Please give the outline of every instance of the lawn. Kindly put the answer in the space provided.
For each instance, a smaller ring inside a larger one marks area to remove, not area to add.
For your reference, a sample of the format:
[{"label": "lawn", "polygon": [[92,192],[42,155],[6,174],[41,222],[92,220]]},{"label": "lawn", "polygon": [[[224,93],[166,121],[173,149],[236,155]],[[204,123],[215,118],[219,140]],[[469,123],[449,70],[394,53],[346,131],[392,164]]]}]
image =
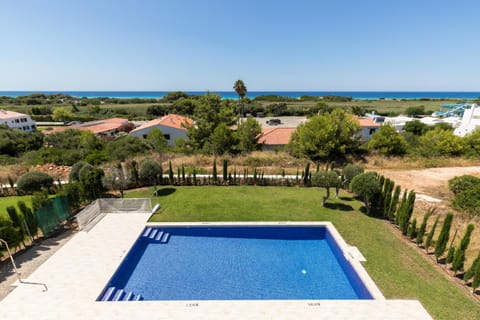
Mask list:
[{"label": "lawn", "polygon": [[22,199],[26,204],[27,206],[31,207],[31,196],[11,196],[9,197],[0,197],[0,218],[8,218],[8,215],[6,209],[9,206],[14,206],[16,207],[18,212],[20,212],[17,206],[17,202]]},{"label": "lawn", "polygon": [[[340,193],[340,200],[330,199],[328,209],[321,206],[322,190],[315,188],[257,187],[167,187],[162,189],[162,195],[157,198],[162,207],[158,213],[152,216],[151,221],[278,221],[286,220],[295,221],[331,221],[349,244],[357,246],[366,258],[365,267],[387,299],[418,299],[435,319],[480,319],[480,304],[469,298],[463,290],[452,283],[420,254],[397,238],[392,227],[384,221],[369,217],[360,212],[361,203],[353,199],[350,194]],[[127,197],[147,197],[152,194],[152,188],[127,192]]]}]

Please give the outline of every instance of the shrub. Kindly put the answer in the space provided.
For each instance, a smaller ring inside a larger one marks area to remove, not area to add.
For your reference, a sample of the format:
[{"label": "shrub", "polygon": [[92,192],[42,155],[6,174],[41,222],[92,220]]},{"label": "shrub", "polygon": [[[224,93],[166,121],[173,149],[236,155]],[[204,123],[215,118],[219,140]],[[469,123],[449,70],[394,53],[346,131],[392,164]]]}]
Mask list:
[{"label": "shrub", "polygon": [[456,195],[460,193],[471,189],[478,185],[480,185],[480,178],[470,175],[465,175],[461,176],[458,176],[453,178],[448,181],[448,186],[451,192],[453,192],[455,196]]},{"label": "shrub", "polygon": [[28,172],[21,176],[17,182],[17,187],[18,189],[27,193],[33,193],[34,191],[38,191],[44,188],[50,188],[53,184],[53,178],[47,174],[42,172],[36,171],[31,171],[33,172]]},{"label": "shrub", "polygon": [[460,193],[455,196],[452,203],[453,207],[466,213],[470,216],[476,216],[480,215],[480,185],[477,185],[471,189],[464,191]]},{"label": "shrub", "polygon": [[[7,219],[5,219],[0,216],[0,238],[7,242],[10,247],[17,247],[21,242],[23,240],[23,236],[20,230],[20,228],[15,227],[11,221]],[[3,245],[0,249],[1,250],[5,249]]]},{"label": "shrub", "polygon": [[87,164],[87,163],[83,161],[78,161],[80,162],[76,162],[71,168],[71,170],[69,176],[69,181],[71,182],[80,180],[79,175],[80,170],[84,167],[83,166]]},{"label": "shrub", "polygon": [[35,192],[33,193],[32,200],[32,206],[34,211],[35,211],[43,207],[49,200],[48,196],[48,192],[45,190],[40,190],[42,191]]},{"label": "shrub", "polygon": [[343,179],[346,187],[347,186],[348,187],[353,178],[358,175],[364,172],[364,171],[363,167],[353,164],[347,164],[343,169]]},{"label": "shrub", "polygon": [[350,185],[350,190],[358,195],[363,201],[367,210],[367,213],[370,213],[373,205],[374,200],[380,193],[380,186],[375,172],[369,172],[360,174],[354,177]]}]

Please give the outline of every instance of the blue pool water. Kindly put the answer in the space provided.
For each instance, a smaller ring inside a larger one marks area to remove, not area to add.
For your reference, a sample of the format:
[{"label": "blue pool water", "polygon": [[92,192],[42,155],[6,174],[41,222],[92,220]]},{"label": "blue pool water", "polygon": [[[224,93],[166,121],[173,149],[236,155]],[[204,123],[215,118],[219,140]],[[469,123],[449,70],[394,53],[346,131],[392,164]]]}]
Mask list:
[{"label": "blue pool water", "polygon": [[98,300],[197,300],[316,299],[373,299],[325,227],[170,227],[168,228],[146,228],[134,245],[100,296]]}]

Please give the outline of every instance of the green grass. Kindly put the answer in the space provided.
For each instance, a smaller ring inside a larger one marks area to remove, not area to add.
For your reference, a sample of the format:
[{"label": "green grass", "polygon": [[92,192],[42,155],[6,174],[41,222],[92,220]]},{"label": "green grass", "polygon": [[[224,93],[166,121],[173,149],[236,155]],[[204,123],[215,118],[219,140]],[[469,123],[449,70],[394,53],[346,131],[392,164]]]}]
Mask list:
[{"label": "green grass", "polygon": [[[480,305],[471,298],[460,288],[451,282],[433,266],[415,249],[400,241],[394,233],[394,229],[387,222],[366,216],[359,211],[361,204],[346,193],[340,194],[342,200],[329,199],[330,208],[322,208],[321,203],[322,190],[315,188],[249,187],[181,187],[175,188],[167,187],[162,189],[165,195],[157,198],[162,207],[159,212],[151,217],[151,221],[278,221],[286,220],[295,221],[331,221],[349,244],[357,246],[366,258],[365,267],[387,299],[418,299],[435,319],[480,319]],[[127,197],[148,197],[153,193],[151,188],[127,192]]]},{"label": "green grass", "polygon": [[6,209],[9,206],[14,206],[16,207],[18,212],[20,212],[17,206],[17,201],[21,200],[25,202],[27,206],[31,207],[31,196],[12,196],[8,197],[0,197],[0,218],[8,218],[8,215]]}]

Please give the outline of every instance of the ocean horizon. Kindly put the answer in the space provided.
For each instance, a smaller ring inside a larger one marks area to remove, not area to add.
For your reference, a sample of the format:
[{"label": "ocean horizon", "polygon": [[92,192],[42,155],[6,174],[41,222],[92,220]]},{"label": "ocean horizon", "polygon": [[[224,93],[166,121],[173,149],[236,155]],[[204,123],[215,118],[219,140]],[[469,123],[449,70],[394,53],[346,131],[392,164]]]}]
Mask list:
[{"label": "ocean horizon", "polygon": [[[248,91],[246,97],[253,98],[265,95],[276,95],[284,97],[297,98],[304,96],[325,96],[330,95],[334,96],[349,97],[358,100],[400,99],[460,99],[475,100],[480,97],[480,92],[467,91],[463,92],[459,91]],[[132,98],[149,99],[163,98],[169,91],[68,91],[60,90],[56,91],[0,91],[0,96],[13,97],[25,96],[32,94],[64,94],[79,98],[103,98],[101,97],[122,99]],[[237,99],[238,97],[235,91],[183,91],[188,94],[195,95],[203,95],[208,92],[218,94],[224,99]]]}]

